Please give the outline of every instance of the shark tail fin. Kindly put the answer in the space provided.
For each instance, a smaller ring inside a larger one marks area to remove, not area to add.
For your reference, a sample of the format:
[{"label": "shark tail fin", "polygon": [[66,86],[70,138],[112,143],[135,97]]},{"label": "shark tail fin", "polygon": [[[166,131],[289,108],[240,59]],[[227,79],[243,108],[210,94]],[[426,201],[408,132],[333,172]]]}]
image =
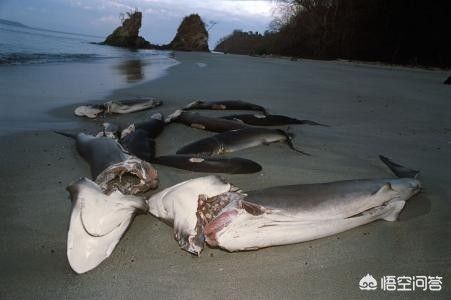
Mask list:
[{"label": "shark tail fin", "polygon": [[397,177],[402,178],[417,178],[419,171],[405,167],[394,162],[385,156],[379,155],[380,160],[386,165],[388,166],[388,167]]},{"label": "shark tail fin", "polygon": [[420,172],[421,171],[419,171],[402,166],[396,163],[390,159],[384,156],[380,155],[379,156],[380,160],[397,176],[400,178],[417,178],[417,177]]},{"label": "shark tail fin", "polygon": [[77,135],[75,134],[62,132],[58,131],[54,131],[54,133],[62,135],[66,137],[73,138],[71,139],[76,139],[77,137]]},{"label": "shark tail fin", "polygon": [[389,211],[383,216],[382,220],[393,222],[398,220],[399,215],[404,207],[405,203],[405,201],[393,201],[393,202],[388,204],[389,208],[390,207]]},{"label": "shark tail fin", "polygon": [[326,127],[330,127],[330,125],[324,124],[309,120],[299,120],[299,124],[303,125],[320,126]]},{"label": "shark tail fin", "polygon": [[291,132],[289,132],[290,128],[288,127],[286,131],[281,129],[278,129],[280,132],[286,136],[286,142],[290,149],[291,149],[299,153],[305,155],[310,156],[312,155],[297,148],[296,148],[293,142],[295,135]]}]

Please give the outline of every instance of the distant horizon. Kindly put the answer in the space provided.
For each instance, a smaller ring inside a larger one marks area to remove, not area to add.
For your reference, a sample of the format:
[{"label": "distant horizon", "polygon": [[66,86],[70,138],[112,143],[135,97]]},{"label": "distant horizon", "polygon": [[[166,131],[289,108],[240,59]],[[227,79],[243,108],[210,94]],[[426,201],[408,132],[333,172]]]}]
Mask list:
[{"label": "distant horizon", "polygon": [[[20,21],[13,20],[2,18],[0,18],[0,23],[0,24],[12,26],[21,27],[29,29],[46,31],[58,33],[70,34],[84,36],[90,37],[103,38],[102,36],[90,34],[89,33],[75,32],[62,31],[49,28],[43,28],[31,26],[24,23]],[[19,25],[3,23],[1,21],[5,21],[15,23]]]},{"label": "distant horizon", "polygon": [[209,29],[209,48],[213,49],[220,39],[230,34],[235,30],[256,31],[263,33],[267,29],[272,18],[274,3],[268,0],[243,1],[217,0],[190,1],[160,0],[149,1],[143,0],[117,0],[113,1],[99,0],[90,1],[86,0],[75,1],[71,0],[56,1],[52,0],[43,0],[37,5],[33,0],[25,0],[20,2],[9,0],[0,2],[0,18],[20,23],[33,28],[55,31],[65,33],[73,33],[101,38],[105,38],[121,24],[119,14],[136,9],[143,12],[143,17],[140,35],[152,43],[161,45],[169,43],[175,36],[177,29],[184,17],[193,13],[198,13]]}]

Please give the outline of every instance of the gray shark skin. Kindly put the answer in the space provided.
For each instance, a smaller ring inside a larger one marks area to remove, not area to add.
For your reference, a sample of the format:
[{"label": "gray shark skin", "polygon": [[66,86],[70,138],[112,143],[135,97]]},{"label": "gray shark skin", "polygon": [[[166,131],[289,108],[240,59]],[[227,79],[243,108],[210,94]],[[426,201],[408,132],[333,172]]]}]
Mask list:
[{"label": "gray shark skin", "polygon": [[[244,193],[218,177],[210,176],[186,181],[165,190],[147,200],[150,213],[174,225],[175,237],[181,248],[191,253],[199,255],[205,244],[231,251],[255,250],[260,248],[304,242],[336,234],[377,220],[396,221],[407,200],[422,191],[419,179],[411,178],[363,179],[313,184],[304,184],[273,187]],[[399,175],[399,169],[409,170],[399,165],[388,164]]]},{"label": "gray shark skin", "polygon": [[280,129],[261,128],[253,127],[224,132],[214,135],[197,141],[184,146],[177,151],[176,154],[208,155],[215,155],[234,152],[237,151],[262,145],[280,142],[285,142],[292,150],[308,156],[309,154],[295,148],[292,142],[293,136]]},{"label": "gray shark skin", "polygon": [[232,115],[221,117],[221,118],[229,120],[236,120],[244,123],[249,125],[260,126],[279,126],[295,124],[296,125],[324,126],[328,127],[328,125],[322,124],[314,121],[308,120],[301,120],[281,115],[277,115],[251,114],[241,114],[237,115]]},{"label": "gray shark skin", "polygon": [[251,160],[237,157],[228,158],[208,157],[197,157],[189,155],[184,155],[180,154],[178,155],[170,155],[160,156],[153,159],[152,163],[157,164],[164,165],[180,169],[188,170],[194,172],[222,173],[233,174],[246,174],[260,172],[262,169],[261,165]]},{"label": "gray shark skin", "polygon": [[233,120],[229,120],[221,118],[217,118],[205,116],[195,113],[185,111],[181,110],[177,110],[166,118],[166,122],[180,123],[190,127],[215,132],[224,132],[233,130],[246,128],[251,127],[243,123]]},{"label": "gray shark skin", "polygon": [[251,103],[239,100],[233,100],[211,101],[207,101],[197,100],[192,102],[183,108],[185,110],[197,109],[220,110],[252,110],[259,111],[266,115],[268,111],[264,107]]}]

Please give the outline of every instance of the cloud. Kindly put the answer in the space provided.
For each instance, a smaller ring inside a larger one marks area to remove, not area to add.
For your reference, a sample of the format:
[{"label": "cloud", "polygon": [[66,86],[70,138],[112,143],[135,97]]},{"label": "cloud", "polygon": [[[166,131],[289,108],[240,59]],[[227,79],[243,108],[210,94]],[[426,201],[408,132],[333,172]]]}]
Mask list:
[{"label": "cloud", "polygon": [[[106,25],[108,22],[116,24],[113,19],[121,12],[137,9],[143,12],[143,25],[141,29],[141,34],[155,43],[168,43],[173,37],[178,26],[183,18],[192,13],[198,13],[207,25],[211,22],[217,23],[210,32],[210,45],[212,48],[220,38],[230,33],[235,29],[241,29],[247,31],[263,31],[267,29],[269,23],[272,19],[272,14],[274,10],[274,2],[265,0],[248,1],[242,0],[132,0],[66,0],[69,1],[75,1],[80,7],[88,3],[102,14],[101,22]],[[110,16],[105,19],[105,15]]]},{"label": "cloud", "polygon": [[[240,29],[246,31],[265,31],[272,19],[274,1],[258,0],[254,1],[236,0],[39,0],[39,7],[34,0],[15,1],[10,0],[3,4],[11,17],[28,24],[39,27],[53,28],[53,29],[104,35],[111,33],[120,23],[119,14],[136,9],[144,12],[143,23],[140,34],[151,42],[160,44],[170,42],[174,36],[177,28],[184,17],[192,13],[198,13],[208,26],[211,21],[218,23],[209,31],[210,39],[210,46],[214,46],[218,39],[230,33],[235,29]],[[46,9],[47,13],[41,12],[40,8]]]},{"label": "cloud", "polygon": [[256,18],[263,18],[267,19],[271,17],[274,4],[272,1],[264,0],[247,1],[243,0],[153,0],[64,0],[72,6],[89,10],[93,9],[103,11],[125,11],[138,9],[147,13],[163,13],[172,16],[176,16],[185,15],[191,12],[196,12],[200,14],[212,14],[216,16],[223,16],[255,19]]},{"label": "cloud", "polygon": [[108,16],[104,16],[99,18],[98,20],[103,23],[119,24],[119,20],[117,16],[109,15]]}]

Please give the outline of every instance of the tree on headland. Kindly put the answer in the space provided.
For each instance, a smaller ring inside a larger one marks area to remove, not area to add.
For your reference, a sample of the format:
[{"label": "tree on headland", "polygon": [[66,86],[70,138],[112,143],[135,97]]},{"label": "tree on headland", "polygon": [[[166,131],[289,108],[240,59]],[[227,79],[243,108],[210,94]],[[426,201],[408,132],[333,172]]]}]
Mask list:
[{"label": "tree on headland", "polygon": [[174,38],[168,46],[168,48],[173,50],[190,51],[209,51],[208,44],[208,32],[206,28],[205,24],[202,19],[198,14],[191,14],[191,15],[184,17],[180,25],[177,30],[177,33]]},{"label": "tree on headland", "polygon": [[[208,32],[202,19],[198,14],[192,14],[183,18],[175,36],[169,44],[163,45],[158,45],[152,44],[139,35],[139,31],[142,23],[142,13],[136,9],[133,11],[126,12],[120,14],[121,26],[117,27],[105,40],[102,44],[133,49],[149,49],[168,50],[191,51],[209,51],[208,44]],[[212,21],[210,27],[214,26],[217,23]]]},{"label": "tree on headland", "polygon": [[216,51],[220,51],[226,53],[244,54],[251,55],[260,55],[269,54],[270,52],[268,41],[269,41],[268,35],[270,34],[269,31],[265,32],[265,36],[259,33],[250,31],[248,33],[241,30],[234,30],[233,33],[219,40],[215,48]]},{"label": "tree on headland", "polygon": [[209,31],[214,27],[214,26],[218,24],[218,22],[212,20],[207,23],[209,24],[208,27],[206,28],[208,32]]},{"label": "tree on headland", "polygon": [[[238,53],[251,53],[263,44],[266,50],[273,54],[323,59],[332,59],[341,58],[358,60],[377,61],[399,64],[412,64],[442,66],[451,66],[451,51],[448,40],[451,35],[451,27],[448,23],[451,12],[445,0],[441,0],[430,2],[422,2],[411,0],[290,0],[278,0],[278,9],[270,26],[270,34],[263,35],[263,39],[254,39],[254,44],[250,43],[250,39],[246,39],[247,48],[238,45],[238,35],[233,34],[219,43],[218,48],[228,44],[227,52]],[[230,43],[227,39],[232,39],[235,43]]]},{"label": "tree on headland", "polygon": [[134,48],[151,48],[152,46],[149,42],[139,35],[139,31],[141,26],[142,13],[136,9],[135,10],[120,14],[121,26],[117,27],[113,32],[113,33],[108,36],[103,43],[108,45],[121,47]]}]

